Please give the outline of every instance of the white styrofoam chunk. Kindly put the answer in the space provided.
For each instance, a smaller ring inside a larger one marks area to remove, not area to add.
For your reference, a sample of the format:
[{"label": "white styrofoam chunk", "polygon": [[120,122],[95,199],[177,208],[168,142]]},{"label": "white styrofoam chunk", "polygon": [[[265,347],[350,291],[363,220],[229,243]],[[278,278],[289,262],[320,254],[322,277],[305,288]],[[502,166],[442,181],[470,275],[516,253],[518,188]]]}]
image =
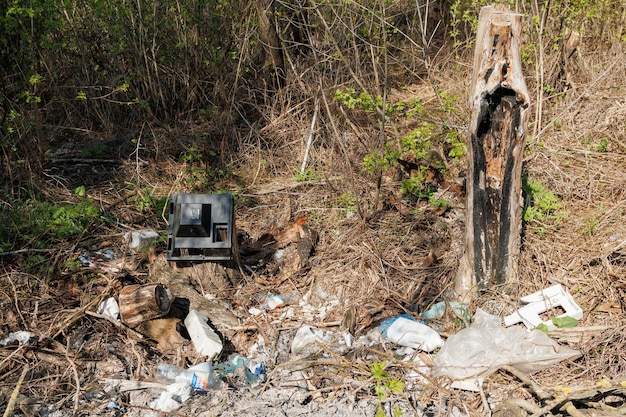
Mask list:
[{"label": "white styrofoam chunk", "polygon": [[214,358],[216,356],[222,351],[223,345],[219,337],[211,327],[207,324],[207,318],[201,313],[195,310],[191,310],[185,319],[184,322],[191,339],[197,352],[210,358]]}]

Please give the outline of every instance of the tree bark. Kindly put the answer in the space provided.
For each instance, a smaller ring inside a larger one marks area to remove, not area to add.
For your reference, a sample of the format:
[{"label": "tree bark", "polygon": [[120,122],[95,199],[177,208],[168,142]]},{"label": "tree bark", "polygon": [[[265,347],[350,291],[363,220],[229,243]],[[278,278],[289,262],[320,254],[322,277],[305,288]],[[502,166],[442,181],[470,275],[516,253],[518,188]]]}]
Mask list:
[{"label": "tree bark", "polygon": [[462,299],[474,297],[479,291],[513,282],[516,275],[520,244],[522,204],[521,189],[521,171],[530,99],[522,72],[520,54],[522,23],[523,15],[483,6],[480,13],[469,98],[470,110],[467,183],[465,252],[460,264],[455,284],[455,291]]},{"label": "tree bark", "polygon": [[283,87],[285,76],[285,67],[282,46],[275,26],[274,13],[274,3],[270,0],[259,0],[255,2],[256,10],[259,22],[259,37],[270,58],[269,63],[272,69],[273,75],[278,83],[278,87]]}]

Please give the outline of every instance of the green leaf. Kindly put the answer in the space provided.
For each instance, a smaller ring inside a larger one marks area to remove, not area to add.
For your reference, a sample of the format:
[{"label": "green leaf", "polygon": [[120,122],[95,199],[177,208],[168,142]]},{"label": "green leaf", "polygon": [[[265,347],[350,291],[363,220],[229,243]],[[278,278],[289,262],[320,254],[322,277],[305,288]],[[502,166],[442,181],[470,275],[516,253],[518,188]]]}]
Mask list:
[{"label": "green leaf", "polygon": [[43,78],[40,74],[34,73],[36,74],[31,75],[29,79],[29,83],[34,86],[40,83]]},{"label": "green leaf", "polygon": [[395,378],[388,381],[388,386],[390,390],[396,393],[400,394],[402,393],[404,388],[405,388],[405,383]]},{"label": "green leaf", "polygon": [[563,317],[555,317],[551,319],[552,322],[556,327],[561,328],[565,328],[576,327],[578,324],[578,320],[569,316],[565,316]]},{"label": "green leaf", "polygon": [[86,188],[84,185],[80,185],[82,186],[77,187],[74,192],[76,196],[84,197],[86,193]]},{"label": "green leaf", "polygon": [[370,364],[370,370],[372,377],[373,377],[378,380],[381,380],[385,378],[388,378],[388,374],[385,373],[385,369],[387,365],[387,360],[382,360],[384,361],[375,361]]}]

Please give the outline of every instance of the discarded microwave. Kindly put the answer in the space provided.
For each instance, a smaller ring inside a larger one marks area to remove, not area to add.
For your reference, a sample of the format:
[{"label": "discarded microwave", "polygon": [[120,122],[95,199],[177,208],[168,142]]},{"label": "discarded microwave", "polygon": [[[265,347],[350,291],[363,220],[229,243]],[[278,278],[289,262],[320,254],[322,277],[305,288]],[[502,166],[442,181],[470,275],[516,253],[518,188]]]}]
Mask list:
[{"label": "discarded microwave", "polygon": [[233,196],[229,194],[171,194],[169,208],[169,221],[167,251],[167,261],[223,261],[232,259],[234,232]]}]

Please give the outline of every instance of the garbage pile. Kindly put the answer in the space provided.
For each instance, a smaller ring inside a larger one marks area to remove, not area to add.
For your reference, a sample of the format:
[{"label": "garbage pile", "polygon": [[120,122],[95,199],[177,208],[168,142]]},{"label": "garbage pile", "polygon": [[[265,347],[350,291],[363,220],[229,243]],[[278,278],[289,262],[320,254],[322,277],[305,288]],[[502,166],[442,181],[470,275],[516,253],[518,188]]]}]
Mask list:
[{"label": "garbage pile", "polygon": [[[189,270],[168,263],[162,256],[159,272],[150,275],[148,282],[127,284],[117,290],[117,294],[102,301],[94,315],[114,323],[136,339],[155,342],[160,352],[184,352],[187,361],[181,363],[171,354],[172,362],[157,365],[151,381],[127,381],[111,378],[100,381],[112,399],[119,392],[149,388],[160,390],[160,395],[148,403],[151,410],[171,412],[179,408],[198,393],[224,390],[234,385],[257,386],[265,382],[280,359],[294,364],[311,359],[345,357],[363,349],[380,349],[393,355],[398,361],[411,364],[414,370],[407,378],[435,383],[450,389],[480,391],[485,380],[501,368],[508,367],[527,375],[579,356],[581,352],[558,343],[549,336],[549,331],[578,324],[583,312],[569,292],[559,284],[521,298],[522,308],[500,317],[455,301],[437,300],[419,314],[408,312],[391,316],[355,331],[354,312],[347,311],[343,323],[322,328],[311,312],[308,295],[299,297],[286,293],[272,292],[251,294],[251,305],[244,310],[246,317],[234,314],[232,301],[211,299],[210,293],[200,294],[190,282]],[[291,225],[264,235],[255,241],[242,239],[238,252],[241,264],[252,272],[270,262],[290,262],[295,271],[305,267],[315,246],[316,233],[305,225],[306,219],[299,219]],[[280,358],[267,341],[257,320],[267,317],[286,318],[295,316],[294,306],[300,309],[299,326],[291,329],[287,355]],[[84,265],[118,271],[122,266],[117,262],[113,251],[104,250],[97,253],[83,253],[79,259]],[[124,238],[130,250],[140,252],[151,246],[159,234],[150,230],[128,232]],[[34,335],[20,331],[0,340],[0,346],[28,343]],[[451,335],[441,327],[444,317],[454,317],[461,329]],[[209,275],[207,268],[194,271],[200,281]],[[297,364],[289,371],[306,377]],[[246,344],[236,339],[238,335],[248,332]],[[117,408],[114,398],[108,408]],[[328,298],[328,306],[336,302]]]},{"label": "garbage pile", "polygon": [[[509,366],[524,374],[531,374],[565,360],[580,356],[579,351],[560,345],[549,337],[546,331],[567,319],[570,324],[580,318],[581,310],[568,292],[559,285],[522,298],[525,305],[517,311],[503,318],[487,313],[479,308],[472,314],[468,306],[455,302],[439,301],[418,316],[402,314],[387,318],[356,339],[348,329],[334,330],[318,328],[310,324],[303,324],[296,330],[290,345],[290,360],[299,361],[326,352],[343,356],[361,347],[383,346],[394,351],[400,361],[412,361],[419,370],[419,378],[437,378],[443,386],[464,390],[479,391],[486,378],[504,366]],[[149,404],[152,409],[167,412],[176,410],[197,392],[225,389],[228,385],[224,380],[231,380],[236,373],[240,384],[254,385],[264,381],[271,362],[269,352],[257,343],[249,350],[257,356],[247,357],[232,352],[224,361],[217,361],[223,352],[226,328],[216,329],[213,319],[193,308],[182,321],[191,342],[189,347],[202,361],[188,368],[166,363],[159,365],[153,378],[163,384],[161,395]],[[133,328],[139,324],[137,317],[148,321],[169,313],[175,295],[160,284],[146,284],[142,286],[123,287],[119,297],[120,306],[113,296],[102,303],[98,312]],[[257,297],[259,305],[248,310],[250,317],[256,317],[265,312],[283,310],[281,314],[288,314],[285,301],[280,294],[265,294]],[[451,312],[468,326],[454,334],[444,337],[437,324],[446,312]],[[539,314],[548,312],[559,306],[566,312],[546,321],[540,320]],[[429,365],[424,364],[416,355],[419,351],[430,356]]]}]

